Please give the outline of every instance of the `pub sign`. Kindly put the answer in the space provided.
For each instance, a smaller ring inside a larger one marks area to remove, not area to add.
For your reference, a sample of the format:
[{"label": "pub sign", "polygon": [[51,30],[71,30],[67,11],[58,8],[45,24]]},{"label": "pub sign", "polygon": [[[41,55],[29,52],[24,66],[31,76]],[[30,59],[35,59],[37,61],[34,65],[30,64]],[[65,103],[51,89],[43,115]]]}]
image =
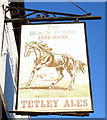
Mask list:
[{"label": "pub sign", "polygon": [[52,113],[62,112],[66,113],[82,113],[86,112],[88,113],[93,111],[92,102],[91,90],[89,65],[87,45],[86,34],[86,28],[84,22],[79,22],[77,23],[58,23],[46,24],[26,25],[22,25],[21,31],[21,41],[20,64],[19,77],[18,100],[18,106],[17,110],[27,112]]}]

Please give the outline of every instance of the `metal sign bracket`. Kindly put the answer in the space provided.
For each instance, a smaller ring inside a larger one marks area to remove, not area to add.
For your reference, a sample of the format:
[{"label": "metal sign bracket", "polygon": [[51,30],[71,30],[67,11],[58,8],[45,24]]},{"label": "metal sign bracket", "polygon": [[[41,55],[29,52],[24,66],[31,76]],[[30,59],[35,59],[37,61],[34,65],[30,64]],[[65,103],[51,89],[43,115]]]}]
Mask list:
[{"label": "metal sign bracket", "polygon": [[[8,6],[6,7],[5,16],[5,22],[23,22],[29,24],[32,22],[36,22],[51,21],[72,21],[72,20],[76,22],[78,22],[80,20],[100,20],[101,18],[101,16],[91,16],[91,13],[88,13],[84,15],[72,14],[66,13],[56,12],[50,11],[40,10],[30,9],[18,7],[17,8],[15,7]],[[28,11],[29,13],[25,15],[21,16],[21,11],[26,11],[24,12]],[[10,11],[12,18],[9,18],[7,15],[7,13]]]}]

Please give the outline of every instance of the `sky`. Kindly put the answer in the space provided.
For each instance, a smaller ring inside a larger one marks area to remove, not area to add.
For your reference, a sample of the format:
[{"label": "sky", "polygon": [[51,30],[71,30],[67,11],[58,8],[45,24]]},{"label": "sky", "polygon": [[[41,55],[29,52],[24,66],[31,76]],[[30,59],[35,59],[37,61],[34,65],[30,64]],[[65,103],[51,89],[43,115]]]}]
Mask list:
[{"label": "sky", "polygon": [[[103,18],[100,20],[89,20],[85,21],[86,23],[86,30],[88,45],[89,60],[90,66],[90,74],[91,80],[92,94],[94,109],[94,113],[92,113],[87,117],[83,117],[86,118],[105,118],[105,70],[104,72],[105,66],[105,2],[76,2],[76,4],[83,8],[86,11],[92,13],[92,16],[100,16]],[[28,8],[40,10],[45,10],[50,11],[67,13],[76,14],[86,14],[78,8],[73,5],[72,3],[68,2],[25,2],[25,8]],[[51,116],[42,116],[32,117],[32,119],[35,118],[47,118],[47,119],[48,120],[48,118],[80,118],[81,117],[65,116],[59,116],[53,115]]]}]

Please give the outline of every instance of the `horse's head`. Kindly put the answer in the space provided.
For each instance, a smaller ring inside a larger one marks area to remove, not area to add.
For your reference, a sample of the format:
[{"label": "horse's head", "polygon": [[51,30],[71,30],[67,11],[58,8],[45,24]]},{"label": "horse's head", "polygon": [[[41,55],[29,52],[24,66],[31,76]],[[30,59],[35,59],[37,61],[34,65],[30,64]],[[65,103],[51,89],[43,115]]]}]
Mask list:
[{"label": "horse's head", "polygon": [[38,42],[28,42],[30,43],[26,43],[25,48],[24,56],[26,57],[30,57],[29,56],[31,52],[35,52],[36,56],[38,53],[39,51],[40,53],[40,48],[37,43]]},{"label": "horse's head", "polygon": [[32,48],[31,43],[26,43],[25,48],[24,56],[26,57],[30,57],[29,56],[32,51]]},{"label": "horse's head", "polygon": [[42,41],[36,41],[35,44],[41,49],[43,53],[46,52],[50,52],[54,49],[48,47],[48,45]]},{"label": "horse's head", "polygon": [[39,57],[43,54],[47,52],[48,51],[49,52],[50,51],[51,52],[52,51],[51,47],[50,49],[46,43],[43,43],[43,41],[35,41],[33,42],[26,43],[25,48],[24,56],[26,57],[30,57],[29,56],[31,52],[35,52],[36,56]]}]

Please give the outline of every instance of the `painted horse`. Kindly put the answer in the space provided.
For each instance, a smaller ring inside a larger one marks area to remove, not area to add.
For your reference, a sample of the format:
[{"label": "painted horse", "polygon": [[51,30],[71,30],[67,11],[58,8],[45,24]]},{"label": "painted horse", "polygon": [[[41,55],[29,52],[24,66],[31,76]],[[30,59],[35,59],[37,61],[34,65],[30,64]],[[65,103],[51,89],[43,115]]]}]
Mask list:
[{"label": "painted horse", "polygon": [[29,57],[31,52],[34,52],[36,57],[36,59],[34,61],[34,65],[35,65],[31,73],[30,77],[26,86],[30,86],[31,83],[35,74],[37,73],[37,70],[41,69],[43,67],[51,67],[55,68],[58,74],[58,78],[53,82],[52,83],[52,84],[48,86],[50,87],[49,88],[55,87],[53,86],[55,85],[64,77],[63,70],[66,70],[69,74],[71,76],[71,80],[70,84],[67,89],[71,90],[72,88],[73,90],[76,74],[76,73],[81,71],[82,72],[84,73],[85,71],[85,66],[86,64],[81,61],[77,60],[74,59],[74,58],[67,54],[59,54],[53,53],[53,49],[48,47],[49,46],[41,41],[35,41],[37,42],[32,42],[26,43],[25,48],[24,56],[27,57],[27,56]]}]

